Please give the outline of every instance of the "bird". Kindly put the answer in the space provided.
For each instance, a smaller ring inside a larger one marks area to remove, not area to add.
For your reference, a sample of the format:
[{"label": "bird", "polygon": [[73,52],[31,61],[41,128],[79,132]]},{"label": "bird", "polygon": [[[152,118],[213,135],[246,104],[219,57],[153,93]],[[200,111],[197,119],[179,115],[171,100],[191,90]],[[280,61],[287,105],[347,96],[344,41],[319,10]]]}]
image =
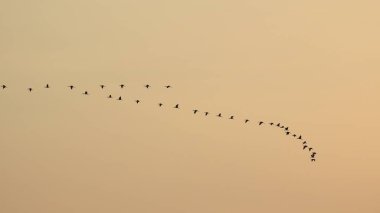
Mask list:
[{"label": "bird", "polygon": [[280,127],[280,123],[279,124],[278,122],[277,127]]},{"label": "bird", "polygon": [[287,126],[284,130],[288,131],[289,128]]},{"label": "bird", "polygon": [[179,109],[179,104],[176,104],[174,107],[174,108]]},{"label": "bird", "polygon": [[303,150],[307,148],[309,146],[305,145],[303,146]]},{"label": "bird", "polygon": [[311,148],[310,146],[309,151],[313,150],[312,146]]},{"label": "bird", "polygon": [[259,124],[260,125],[264,124],[264,122],[262,121],[260,121]]},{"label": "bird", "polygon": [[289,135],[290,133],[291,132],[286,132],[286,135]]},{"label": "bird", "polygon": [[195,114],[199,111],[196,109],[194,109],[193,112]]},{"label": "bird", "polygon": [[1,89],[4,89],[8,87],[5,85],[0,86],[3,88]]},{"label": "bird", "polygon": [[88,91],[86,91],[82,94],[86,95],[89,95]]},{"label": "bird", "polygon": [[122,90],[125,86],[124,84],[123,84],[121,84],[119,85]]},{"label": "bird", "polygon": [[291,136],[295,137],[298,135],[294,134]]},{"label": "bird", "polygon": [[209,112],[205,112],[205,116],[208,116]]},{"label": "bird", "polygon": [[301,135],[297,138],[301,140],[302,140],[302,136]]},{"label": "bird", "polygon": [[251,120],[247,119],[246,118],[245,123],[247,123]]},{"label": "bird", "polygon": [[161,107],[164,105],[161,103],[158,104],[160,108]]},{"label": "bird", "polygon": [[29,92],[32,92],[33,89],[32,88],[28,88]]},{"label": "bird", "polygon": [[222,114],[220,113],[216,116],[221,117],[222,117]]},{"label": "bird", "polygon": [[271,121],[270,125],[274,125],[273,121],[272,123]]},{"label": "bird", "polygon": [[284,126],[279,127],[282,128],[284,128]]},{"label": "bird", "polygon": [[116,100],[122,100],[122,97],[120,95],[119,98]]},{"label": "bird", "polygon": [[315,152],[314,151],[311,155],[311,157],[313,157],[314,158],[317,153]]},{"label": "bird", "polygon": [[50,88],[49,85],[50,84],[46,84],[45,88]]},{"label": "bird", "polygon": [[112,95],[109,95],[108,98],[112,98]]},{"label": "bird", "polygon": [[168,85],[164,87],[168,88],[172,88],[171,87],[170,85]]},{"label": "bird", "polygon": [[307,144],[306,140],[305,142],[304,140],[303,144]]},{"label": "bird", "polygon": [[139,104],[140,100],[138,100],[134,101],[138,104]]},{"label": "bird", "polygon": [[311,161],[314,162],[315,162],[315,158],[311,158]]},{"label": "bird", "polygon": [[230,118],[231,120],[234,119],[234,116],[230,116],[229,120]]},{"label": "bird", "polygon": [[150,86],[148,83],[147,85],[144,86],[148,89]]},{"label": "bird", "polygon": [[69,85],[71,86],[68,86],[72,91],[75,87],[73,85]]},{"label": "bird", "polygon": [[100,85],[101,89],[104,89],[105,85]]}]

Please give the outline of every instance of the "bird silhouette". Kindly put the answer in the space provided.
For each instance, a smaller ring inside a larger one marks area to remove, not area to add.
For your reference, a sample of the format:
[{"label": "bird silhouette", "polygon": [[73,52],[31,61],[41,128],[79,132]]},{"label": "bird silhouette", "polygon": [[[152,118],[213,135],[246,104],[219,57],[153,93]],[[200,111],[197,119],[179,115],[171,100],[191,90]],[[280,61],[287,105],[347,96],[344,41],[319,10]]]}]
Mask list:
[{"label": "bird silhouette", "polygon": [[104,89],[105,87],[105,85],[100,85],[101,89]]},{"label": "bird silhouette", "polygon": [[312,146],[311,148],[310,146],[309,151],[313,150]]},{"label": "bird silhouette", "polygon": [[317,153],[315,152],[314,151],[311,155],[311,157],[313,157],[314,158]]},{"label": "bird silhouette", "polygon": [[280,127],[281,124],[279,123],[278,122],[277,127]]},{"label": "bird silhouette", "polygon": [[234,116],[230,116],[229,120],[230,118],[231,120],[234,119]]},{"label": "bird silhouette", "polygon": [[73,85],[69,85],[71,86],[68,86],[72,91],[75,87]]},{"label": "bird silhouette", "polygon": [[32,92],[33,89],[32,88],[28,88],[29,92]]},{"label": "bird silhouette", "polygon": [[176,104],[174,107],[174,108],[179,109],[179,104]]},{"label": "bird silhouette", "polygon": [[288,131],[289,128],[287,126],[284,130]]},{"label": "bird silhouette", "polygon": [[301,135],[297,138],[301,140],[302,140],[302,136]]},{"label": "bird silhouette", "polygon": [[168,85],[164,87],[168,88],[172,88],[171,87],[170,85]]},{"label": "bird silhouette", "polygon": [[303,146],[303,150],[304,150],[309,146],[305,145]]},{"label": "bird silhouette", "polygon": [[286,135],[289,135],[290,133],[291,132],[286,132]]},{"label": "bird silhouette", "polygon": [[304,140],[303,144],[307,144],[306,140],[305,142]]},{"label": "bird silhouette", "polygon": [[138,104],[139,104],[140,100],[138,100],[134,101]]},{"label": "bird silhouette", "polygon": [[122,99],[122,97],[120,95],[119,98],[117,100],[121,101]]},{"label": "bird silhouette", "polygon": [[205,116],[208,116],[209,112],[205,112]]},{"label": "bird silhouette", "polygon": [[147,85],[144,86],[148,89],[150,86],[148,83]]},{"label": "bird silhouette", "polygon": [[86,91],[82,94],[86,95],[89,95],[88,91]]},{"label": "bird silhouette", "polygon": [[164,105],[161,103],[158,104],[160,108],[161,107]]},{"label": "bird silhouette", "polygon": [[222,117],[222,114],[220,113],[216,116],[221,117]]},{"label": "bird silhouette", "polygon": [[245,123],[247,123],[251,120],[247,119],[246,118]]},{"label": "bird silhouette", "polygon": [[124,84],[123,84],[121,84],[119,85],[122,90],[125,86]]},{"label": "bird silhouette", "polygon": [[112,98],[112,95],[109,95],[108,98]]},{"label": "bird silhouette", "polygon": [[50,84],[46,84],[45,88],[50,88],[49,85]]},{"label": "bird silhouette", "polygon": [[195,114],[199,111],[196,109],[194,109],[193,112]]},{"label": "bird silhouette", "polygon": [[259,124],[260,125],[264,124],[264,122],[262,121],[260,121]]},{"label": "bird silhouette", "polygon": [[298,135],[294,134],[291,136],[295,137]]},{"label": "bird silhouette", "polygon": [[315,158],[311,158],[311,161],[314,162],[315,162]]},{"label": "bird silhouette", "polygon": [[272,123],[271,121],[270,125],[274,125],[273,121]]},{"label": "bird silhouette", "polygon": [[284,128],[284,126],[279,127],[282,128]]},{"label": "bird silhouette", "polygon": [[4,89],[8,87],[5,85],[0,86],[3,88],[1,89]]}]

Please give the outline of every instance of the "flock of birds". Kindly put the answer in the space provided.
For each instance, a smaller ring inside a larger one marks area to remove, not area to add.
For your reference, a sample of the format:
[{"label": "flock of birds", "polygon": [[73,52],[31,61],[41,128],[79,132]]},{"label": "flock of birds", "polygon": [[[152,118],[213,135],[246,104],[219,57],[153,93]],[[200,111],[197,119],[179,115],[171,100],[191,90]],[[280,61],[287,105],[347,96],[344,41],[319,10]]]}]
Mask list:
[{"label": "flock of birds", "polygon": [[[274,122],[269,122],[259,121],[257,122],[258,126],[260,126],[267,125],[275,127],[283,130],[285,134],[286,135],[294,138],[302,142],[302,149],[308,151],[310,155],[310,158],[311,162],[315,162],[317,153],[314,150],[307,142],[307,141],[303,139],[302,135],[298,135],[291,132],[290,131],[288,126],[285,126],[280,123],[275,124]],[[67,87],[71,90],[74,90],[76,88],[74,85],[70,85]],[[202,113],[197,109],[193,109],[193,114]],[[181,105],[177,104],[172,107],[179,110]],[[230,115],[232,116],[226,117],[230,120],[234,120],[236,116]],[[125,88],[126,84],[121,84],[119,85],[120,89],[121,89]],[[205,116],[209,116],[211,113],[207,111],[203,112]],[[251,121],[249,120],[251,119],[245,119],[242,121],[246,124]],[[216,114],[217,117],[221,118],[223,117],[222,113],[220,113]],[[49,90],[50,86],[51,85],[47,84],[46,84],[44,88]],[[0,87],[4,90],[8,88],[5,84]],[[148,89],[152,87],[148,84],[147,83],[144,87]],[[84,95],[89,95],[89,92],[87,90],[82,93]],[[106,85],[99,85],[102,90],[105,89]],[[33,88],[29,87],[26,91],[32,92]],[[120,96],[115,99],[121,101],[122,99],[123,101],[122,96]],[[163,86],[168,89],[173,87],[169,85]],[[111,94],[106,97],[110,99],[114,98]],[[140,104],[141,100],[135,100],[136,104]],[[158,107],[161,107],[165,104],[161,103],[158,103]]]}]

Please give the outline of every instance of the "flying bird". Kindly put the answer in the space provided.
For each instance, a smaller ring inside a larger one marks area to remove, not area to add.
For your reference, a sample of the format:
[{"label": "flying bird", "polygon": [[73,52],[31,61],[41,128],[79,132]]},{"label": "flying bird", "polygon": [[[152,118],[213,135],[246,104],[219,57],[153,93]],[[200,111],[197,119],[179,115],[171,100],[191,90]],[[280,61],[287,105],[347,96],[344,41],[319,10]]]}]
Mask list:
[{"label": "flying bird", "polygon": [[286,135],[289,135],[290,133],[291,132],[286,132]]},{"label": "flying bird", "polygon": [[315,162],[315,158],[311,158],[311,161],[314,162]]},{"label": "flying bird", "polygon": [[313,150],[312,146],[311,148],[310,146],[309,151]]},{"label": "flying bird", "polygon": [[229,120],[230,118],[231,120],[234,119],[234,116],[230,116]]},{"label": "flying bird", "polygon": [[301,135],[297,138],[301,140],[302,140],[302,136]]},{"label": "flying bird", "polygon": [[101,89],[104,89],[105,85],[100,85]]},{"label": "flying bird", "polygon": [[33,89],[32,88],[28,88],[29,92],[32,92]]},{"label": "flying bird", "polygon": [[49,85],[50,84],[46,84],[45,88],[50,88]]},{"label": "flying bird", "polygon": [[179,109],[179,104],[176,104],[174,107],[174,108]]},{"label": "flying bird", "polygon": [[1,89],[4,89],[8,87],[5,85],[0,86],[3,88]]},{"label": "flying bird", "polygon": [[164,87],[168,88],[172,88],[171,87],[170,85],[168,85]]},{"label": "flying bird", "polygon": [[195,114],[199,111],[196,109],[192,111],[194,112],[193,113]]},{"label": "flying bird", "polygon": [[304,140],[303,144],[307,144],[306,140],[305,142]]},{"label": "flying bird", "polygon": [[161,103],[158,104],[160,108],[161,107],[164,105]]},{"label": "flying bird", "polygon": [[251,120],[247,119],[246,118],[245,123],[247,123]]},{"label": "flying bird", "polygon": [[222,117],[222,114],[220,113],[216,116],[221,117]]},{"label": "flying bird", "polygon": [[265,122],[261,121],[260,120],[259,125],[261,125]]},{"label": "flying bird", "polygon": [[277,127],[280,127],[280,123],[279,124],[278,122]]},{"label": "flying bird", "polygon": [[270,125],[274,125],[273,121],[271,124],[270,122]]},{"label": "flying bird", "polygon": [[148,89],[150,86],[148,83],[147,85],[144,86]]},{"label": "flying bird", "polygon": [[75,87],[73,85],[69,85],[71,86],[68,86],[72,91]]},{"label": "flying bird", "polygon": [[315,152],[314,151],[311,155],[311,157],[313,157],[314,158],[317,153]]},{"label": "flying bird", "polygon": [[139,104],[140,100],[138,100],[134,101],[138,104]]},{"label": "flying bird", "polygon": [[295,137],[298,135],[294,134],[291,136]]},{"label": "flying bird", "polygon": [[86,91],[82,94],[86,95],[89,95],[88,91]]},{"label": "flying bird", "polygon": [[207,116],[209,113],[210,112],[205,112],[205,116]]},{"label": "flying bird", "polygon": [[309,146],[305,145],[303,146],[303,150],[304,150]]},{"label": "flying bird", "polygon": [[108,98],[112,98],[112,95],[109,95]]},{"label": "flying bird", "polygon": [[122,97],[120,95],[119,98],[116,100],[122,100]]},{"label": "flying bird", "polygon": [[287,126],[284,130],[288,131],[289,128]]}]

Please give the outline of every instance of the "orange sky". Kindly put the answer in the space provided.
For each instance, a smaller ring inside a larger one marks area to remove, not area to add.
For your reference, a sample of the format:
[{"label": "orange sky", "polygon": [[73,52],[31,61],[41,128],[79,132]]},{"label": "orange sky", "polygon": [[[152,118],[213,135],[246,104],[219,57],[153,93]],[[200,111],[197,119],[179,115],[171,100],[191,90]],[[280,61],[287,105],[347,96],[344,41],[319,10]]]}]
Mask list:
[{"label": "orange sky", "polygon": [[[182,212],[218,213],[243,212],[327,212],[338,213],[356,212],[380,213],[380,149],[378,133],[380,118],[380,62],[380,17],[378,10],[380,3],[373,1],[316,1],[211,1],[120,1],[114,0],[38,1],[0,0],[0,84],[7,84],[9,88],[0,92],[0,212],[14,213],[19,212],[135,212],[175,213]],[[300,143],[273,128],[259,127],[253,122],[248,125],[241,123],[244,118],[287,123],[293,131],[301,134],[318,151],[317,162],[312,164]],[[213,113],[210,117],[192,115],[193,108]],[[218,119],[215,114],[220,112],[224,115],[235,115],[237,120]],[[109,94],[125,98],[122,102],[104,99]],[[124,82],[128,87],[122,91],[116,87]],[[73,91],[67,90],[70,83],[78,87]],[[177,103],[181,104],[181,111],[171,108]],[[98,84],[106,84],[107,88],[101,92]],[[48,82],[52,86],[48,91],[42,87]],[[142,86],[148,82],[153,87],[147,90]],[[25,90],[31,86],[36,90],[30,94]],[[91,92],[87,98],[81,94],[84,90]],[[165,104],[162,109],[157,107],[158,101]],[[134,99],[141,99],[143,103],[136,105]],[[172,89],[162,88],[168,84],[174,85]]]}]

